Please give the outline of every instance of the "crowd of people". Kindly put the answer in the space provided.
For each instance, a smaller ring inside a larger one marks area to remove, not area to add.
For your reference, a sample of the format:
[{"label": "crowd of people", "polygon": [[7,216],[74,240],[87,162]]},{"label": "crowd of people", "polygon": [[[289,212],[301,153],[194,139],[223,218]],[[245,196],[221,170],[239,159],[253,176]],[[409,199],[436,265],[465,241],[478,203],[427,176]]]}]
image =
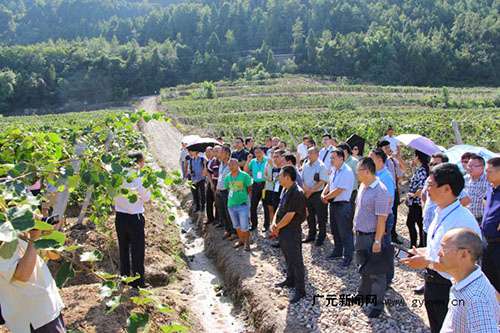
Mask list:
[{"label": "crowd of people", "polygon": [[[500,157],[486,160],[477,154],[467,153],[462,156],[461,166],[449,163],[446,154],[438,153],[429,156],[415,149],[411,161],[405,161],[393,129],[389,127],[385,136],[363,157],[363,148],[340,141],[327,134],[323,135],[321,148],[310,136],[304,136],[295,153],[288,149],[286,143],[277,137],[268,137],[263,145],[256,145],[253,138],[235,137],[232,146],[217,137],[218,145],[207,147],[205,152],[191,151],[183,143],[180,161],[182,176],[191,181],[193,212],[206,212],[206,223],[224,229],[223,238],[234,242],[233,247],[252,251],[252,237],[259,237],[258,228],[261,223],[264,237],[279,239],[273,246],[281,248],[286,262],[286,279],[277,287],[293,287],[295,292],[290,302],[298,302],[306,295],[302,243],[312,243],[320,248],[325,243],[328,223],[334,246],[329,258],[345,268],[356,263],[360,276],[357,298],[375,295],[375,302],[368,307],[368,317],[375,318],[383,314],[385,293],[393,281],[395,260],[412,268],[425,270],[425,283],[414,293],[422,293],[432,332],[498,332],[500,316],[499,299],[500,283]],[[408,247],[403,246],[403,238],[397,233],[398,207],[403,201],[407,208]],[[456,300],[464,300],[465,306],[452,306]],[[263,211],[263,221],[258,216],[259,202]],[[306,220],[308,225],[303,236],[302,224]],[[407,195],[402,195],[402,187],[407,187]],[[408,182],[402,182],[408,174]]]},{"label": "crowd of people", "polygon": [[[189,179],[193,198],[193,211],[206,213],[206,223],[223,229],[223,238],[233,243],[234,249],[252,250],[252,237],[259,237],[258,229],[261,224],[264,236],[276,240],[273,246],[280,248],[286,262],[286,279],[276,286],[294,288],[295,292],[290,302],[296,303],[306,296],[305,269],[302,252],[302,243],[312,243],[319,248],[325,244],[328,223],[334,246],[328,257],[345,269],[356,263],[360,277],[356,299],[376,299],[368,308],[368,317],[377,318],[383,313],[385,295],[393,280],[395,260],[414,269],[425,270],[423,286],[414,291],[423,294],[431,332],[498,332],[500,316],[500,156],[486,160],[477,154],[467,153],[462,156],[460,166],[448,162],[448,157],[441,152],[429,156],[416,150],[410,164],[404,160],[391,127],[386,134],[363,158],[363,147],[342,142],[327,134],[322,136],[322,147],[318,147],[313,138],[305,135],[296,152],[290,151],[286,143],[275,136],[268,138],[264,145],[256,145],[252,138],[235,138],[232,147],[218,137],[218,145],[207,147],[204,152],[190,150],[183,144],[180,161],[183,178]],[[34,243],[40,236],[40,230],[33,230],[20,240],[11,258],[0,257],[0,324],[5,322],[13,332],[66,332],[62,311],[64,306],[53,278],[46,264],[38,254]],[[116,214],[115,224],[120,254],[120,275],[138,277],[129,284],[137,288],[146,288],[144,261],[145,250],[144,205],[152,197],[139,176],[122,187],[138,193],[137,200],[133,202],[122,196],[115,197],[114,207]],[[398,209],[402,196],[408,209],[406,221],[409,237],[408,247],[404,247],[402,237],[397,233]],[[133,163],[130,172],[136,174],[145,165],[142,153],[134,153],[129,155]],[[410,175],[407,194],[401,196],[405,175]],[[36,184],[30,189],[34,196],[40,191],[41,184]],[[48,218],[47,208],[40,207],[44,217]],[[259,203],[263,209],[262,219],[259,213]],[[305,236],[302,226],[307,221]]]}]

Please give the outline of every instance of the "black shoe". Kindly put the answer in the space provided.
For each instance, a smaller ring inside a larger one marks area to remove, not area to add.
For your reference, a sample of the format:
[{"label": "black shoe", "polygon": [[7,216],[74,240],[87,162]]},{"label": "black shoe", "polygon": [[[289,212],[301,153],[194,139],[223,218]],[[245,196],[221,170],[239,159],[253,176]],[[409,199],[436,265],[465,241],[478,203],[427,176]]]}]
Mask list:
[{"label": "black shoe", "polygon": [[344,259],[341,264],[341,267],[345,267],[343,268],[350,266],[350,265],[352,261],[352,259],[350,258],[344,258]]},{"label": "black shoe", "polygon": [[216,223],[215,226],[217,229],[223,228],[223,225],[219,223]]},{"label": "black shoe", "polygon": [[315,242],[315,246],[322,246],[324,244],[324,240],[317,239]]},{"label": "black shoe", "polygon": [[275,284],[275,287],[281,288],[288,287],[290,288],[293,287],[293,284],[286,280],[284,281],[283,281],[279,283]]},{"label": "black shoe", "polygon": [[253,231],[256,230],[256,226],[251,226],[249,229],[249,231]]},{"label": "black shoe", "polygon": [[422,295],[424,294],[424,290],[425,286],[424,284],[414,289],[414,293],[417,295]]},{"label": "black shoe", "polygon": [[315,241],[315,237],[312,237],[310,236],[305,239],[303,241],[302,239],[302,243],[309,243]]},{"label": "black shoe", "polygon": [[274,242],[276,243],[272,243],[271,246],[274,248],[280,248],[280,246],[279,242]]},{"label": "black shoe", "polygon": [[296,291],[293,298],[290,301],[291,305],[292,304],[296,303],[306,296],[306,293],[304,291],[298,292],[300,291]]},{"label": "black shoe", "polygon": [[378,309],[373,309],[369,312],[368,317],[369,318],[377,318],[382,314],[382,310]]},{"label": "black shoe", "polygon": [[333,252],[326,258],[331,259],[335,259],[343,257],[341,256],[343,255],[335,252]]}]

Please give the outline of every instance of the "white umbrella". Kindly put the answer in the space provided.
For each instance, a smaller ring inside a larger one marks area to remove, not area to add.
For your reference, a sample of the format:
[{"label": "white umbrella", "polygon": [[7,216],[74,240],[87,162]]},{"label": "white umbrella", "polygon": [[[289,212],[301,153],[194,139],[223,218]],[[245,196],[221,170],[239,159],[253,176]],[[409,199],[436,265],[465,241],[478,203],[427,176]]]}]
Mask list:
[{"label": "white umbrella", "polygon": [[182,138],[182,143],[189,145],[195,142],[200,139],[201,139],[201,137],[197,135],[187,135]]},{"label": "white umbrella", "polygon": [[404,134],[394,137],[403,144],[409,147],[422,152],[430,156],[433,154],[441,152],[441,149],[433,141],[428,138],[421,135],[415,134]]},{"label": "white umbrella", "polygon": [[460,145],[456,145],[452,147],[445,151],[445,154],[449,157],[449,162],[455,164],[460,165],[462,153],[463,154],[466,152],[474,153],[478,155],[483,157],[487,161],[494,157],[499,157],[500,155],[489,150],[483,147],[464,144]]}]

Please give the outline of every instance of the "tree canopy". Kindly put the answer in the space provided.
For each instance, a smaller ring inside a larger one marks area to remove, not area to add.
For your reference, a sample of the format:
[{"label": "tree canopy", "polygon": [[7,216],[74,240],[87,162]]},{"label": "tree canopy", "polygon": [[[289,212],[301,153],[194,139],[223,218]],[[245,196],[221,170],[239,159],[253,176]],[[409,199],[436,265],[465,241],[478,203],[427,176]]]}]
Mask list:
[{"label": "tree canopy", "polygon": [[294,63],[283,66],[302,73],[342,76],[378,83],[429,85],[498,85],[500,69],[499,48],[500,43],[499,0],[452,0],[448,1],[412,0],[350,0],[200,0],[196,1],[86,0],[6,0],[0,6],[0,87],[13,87],[13,92],[0,94],[0,104],[5,108],[50,105],[73,99],[96,101],[119,99],[134,94],[151,93],[166,85],[239,76],[261,63],[268,72],[276,72],[282,69],[275,59],[276,54],[288,55]]}]

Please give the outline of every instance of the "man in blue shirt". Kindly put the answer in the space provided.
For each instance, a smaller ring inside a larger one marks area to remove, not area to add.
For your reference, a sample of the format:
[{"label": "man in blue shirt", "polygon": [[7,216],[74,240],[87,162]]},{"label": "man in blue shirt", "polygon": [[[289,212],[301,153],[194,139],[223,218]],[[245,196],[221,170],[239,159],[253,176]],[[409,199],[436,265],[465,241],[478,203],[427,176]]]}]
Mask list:
[{"label": "man in blue shirt", "polygon": [[[382,149],[378,148],[370,151],[369,157],[373,159],[376,169],[376,176],[386,187],[389,194],[391,208],[395,197],[395,193],[396,189],[394,180],[388,169],[386,167],[387,156]],[[391,211],[387,218],[386,225],[386,231],[383,238],[383,242],[384,246],[389,246],[391,242],[391,231],[393,227],[394,223],[394,215],[391,209]],[[392,264],[390,268],[391,268],[387,276],[387,288],[389,288],[392,282],[394,275],[394,264]]]},{"label": "man in blue shirt", "polygon": [[486,203],[481,226],[482,232],[487,243],[483,253],[482,267],[483,271],[497,291],[500,293],[500,157],[496,157],[491,159],[487,162],[486,173],[487,178],[491,186],[488,191],[486,197]]},{"label": "man in blue shirt", "polygon": [[331,231],[334,239],[335,247],[333,252],[329,257],[334,258],[343,257],[342,267],[347,267],[351,263],[354,250],[354,243],[352,230],[353,226],[352,221],[353,216],[352,207],[350,200],[354,185],[354,175],[352,169],[344,162],[345,156],[342,149],[336,149],[331,152],[331,165],[333,169],[328,183],[323,190],[321,198],[325,204],[329,203],[330,211],[330,221]]}]

